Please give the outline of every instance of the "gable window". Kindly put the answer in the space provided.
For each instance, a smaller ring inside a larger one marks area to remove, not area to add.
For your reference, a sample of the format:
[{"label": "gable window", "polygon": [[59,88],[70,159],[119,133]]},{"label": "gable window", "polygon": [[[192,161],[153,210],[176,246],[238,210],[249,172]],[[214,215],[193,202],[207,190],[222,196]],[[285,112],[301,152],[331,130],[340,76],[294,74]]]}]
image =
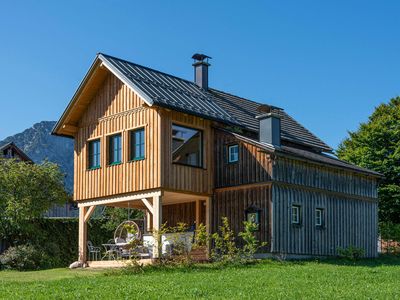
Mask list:
[{"label": "gable window", "polygon": [[132,130],[130,133],[130,160],[140,160],[145,158],[145,132],[144,128],[139,128],[141,129]]},{"label": "gable window", "polygon": [[292,205],[291,210],[291,223],[296,225],[300,225],[301,221],[300,215],[301,211],[301,207],[298,205]]},{"label": "gable window", "polygon": [[98,140],[93,140],[88,142],[88,167],[89,169],[93,169],[100,168],[100,139],[96,139]]},{"label": "gable window", "polygon": [[109,155],[109,162],[108,160],[109,165],[113,165],[118,164],[122,162],[122,151],[121,138],[121,134],[116,134],[108,137]]},{"label": "gable window", "polygon": [[324,219],[323,221],[324,216],[323,211],[324,213],[323,209],[319,208],[318,207],[315,211],[315,226],[320,227],[324,226],[323,225]]},{"label": "gable window", "polygon": [[239,158],[239,146],[236,144],[232,145],[229,145],[228,148],[228,163],[233,163],[238,162]]},{"label": "gable window", "polygon": [[192,128],[177,125],[173,123],[172,128],[172,159],[173,163],[176,163],[190,166],[199,167],[203,167],[203,152],[202,154],[203,144],[202,131]]}]

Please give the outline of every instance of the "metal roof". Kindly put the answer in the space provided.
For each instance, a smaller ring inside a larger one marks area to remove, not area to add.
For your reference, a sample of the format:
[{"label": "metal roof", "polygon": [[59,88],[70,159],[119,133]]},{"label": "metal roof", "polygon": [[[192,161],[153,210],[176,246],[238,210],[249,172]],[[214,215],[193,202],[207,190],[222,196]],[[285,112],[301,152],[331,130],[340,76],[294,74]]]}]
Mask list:
[{"label": "metal roof", "polygon": [[151,99],[153,104],[165,107],[210,119],[227,123],[234,125],[240,125],[236,119],[215,103],[212,96],[193,82],[189,81],[155,70],[140,65],[103,54],[99,54],[99,58],[108,62],[137,88]]},{"label": "metal roof", "polygon": [[358,166],[339,159],[331,155],[309,151],[293,147],[288,146],[284,146],[276,147],[270,144],[263,143],[253,139],[241,135],[233,132],[228,132],[238,139],[243,141],[254,145],[268,152],[272,153],[288,155],[294,157],[328,165],[339,168],[349,170],[379,177],[384,177],[381,173],[371,170],[364,168]]},{"label": "metal roof", "polygon": [[[259,103],[211,88],[207,90],[202,89],[193,82],[118,58],[101,53],[97,56],[127,80],[149,99],[152,105],[154,104],[221,122],[242,127],[258,133],[258,120],[254,117],[260,113],[256,110],[263,103]],[[333,151],[330,147],[296,121],[280,108],[272,107],[273,111],[277,113],[281,116],[282,124],[282,139],[295,143],[305,145],[321,151]]]},{"label": "metal roof", "polygon": [[[258,132],[259,128],[259,122],[255,117],[261,113],[257,110],[260,106],[265,104],[260,103],[213,89],[209,90],[215,97],[216,103],[239,121],[245,127],[250,130]],[[296,143],[306,145],[329,152],[333,149],[300,124],[280,108],[271,106],[273,112],[274,112],[281,116],[281,135],[282,139]]]}]

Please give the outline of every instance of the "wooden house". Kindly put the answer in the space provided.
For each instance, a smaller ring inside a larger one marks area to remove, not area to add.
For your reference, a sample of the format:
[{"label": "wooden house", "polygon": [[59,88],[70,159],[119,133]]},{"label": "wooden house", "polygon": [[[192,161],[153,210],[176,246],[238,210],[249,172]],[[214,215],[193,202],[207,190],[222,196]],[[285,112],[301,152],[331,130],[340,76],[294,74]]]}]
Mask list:
[{"label": "wooden house", "polygon": [[24,153],[20,148],[16,146],[14,142],[10,142],[0,147],[0,158],[9,159],[14,159],[18,161],[22,161],[26,162],[33,163],[33,162],[29,156]]},{"label": "wooden house", "polygon": [[235,233],[243,229],[243,221],[248,219],[258,223],[257,238],[268,243],[266,251],[272,254],[299,256],[324,256],[337,254],[338,247],[356,246],[364,249],[367,257],[377,256],[377,181],[381,174],[338,160],[332,154],[332,149],[280,108],[249,100],[208,87],[208,56],[194,54],[194,81],[190,81],[105,54],[98,54],[68,106],[53,130],[53,134],[69,137],[75,139],[74,170],[74,199],[78,204],[80,212],[79,253],[81,261],[86,261],[87,222],[96,206],[135,207],[146,211],[148,229],[158,230],[164,221],[173,226],[178,222],[193,224],[205,223],[209,232],[216,232],[223,216],[227,217]]}]

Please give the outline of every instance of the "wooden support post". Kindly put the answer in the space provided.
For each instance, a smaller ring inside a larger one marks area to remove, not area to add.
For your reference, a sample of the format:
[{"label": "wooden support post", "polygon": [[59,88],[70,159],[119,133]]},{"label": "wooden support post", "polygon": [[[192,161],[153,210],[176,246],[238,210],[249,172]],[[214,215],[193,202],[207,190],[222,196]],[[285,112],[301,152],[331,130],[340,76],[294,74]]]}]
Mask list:
[{"label": "wooden support post", "polygon": [[201,207],[200,209],[201,202],[200,200],[196,200],[196,204],[195,209],[196,207],[195,215],[196,229],[198,229],[198,225],[199,227],[201,221],[200,220],[200,213]]},{"label": "wooden support post", "polygon": [[86,207],[80,207],[79,210],[79,255],[78,260],[83,264],[87,262],[87,223],[85,220],[85,216],[87,212],[88,208]]},{"label": "wooden support post", "polygon": [[162,239],[161,235],[159,233],[162,223],[162,196],[154,196],[153,199],[153,233],[154,237],[153,256],[154,258],[158,258],[162,255],[161,251],[162,245],[161,246]]},{"label": "wooden support post", "polygon": [[152,216],[148,210],[146,210],[146,231],[149,232],[152,230],[151,224],[151,220]]},{"label": "wooden support post", "polygon": [[208,197],[206,200],[206,225],[207,233],[210,234],[211,234],[211,197]]}]

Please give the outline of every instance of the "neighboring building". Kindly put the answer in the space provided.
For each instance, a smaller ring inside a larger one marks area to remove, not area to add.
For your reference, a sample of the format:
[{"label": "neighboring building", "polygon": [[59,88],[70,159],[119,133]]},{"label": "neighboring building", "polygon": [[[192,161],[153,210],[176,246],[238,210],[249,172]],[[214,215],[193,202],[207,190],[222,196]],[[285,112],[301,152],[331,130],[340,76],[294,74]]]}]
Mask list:
[{"label": "neighboring building", "polygon": [[[0,147],[0,157],[8,159],[14,159],[18,161],[22,161],[30,163],[34,163],[31,158],[27,155],[18,147],[13,143],[15,142],[10,142]],[[60,217],[58,218],[74,217],[74,218],[78,217],[78,212],[76,208],[73,204],[69,203],[65,203],[64,205],[59,205],[55,206],[47,211],[44,215],[46,217]]]},{"label": "neighboring building", "polygon": [[75,138],[74,173],[74,198],[80,209],[80,261],[86,261],[87,222],[96,205],[133,207],[146,210],[149,228],[158,229],[165,222],[172,226],[181,221],[190,224],[205,223],[210,232],[216,231],[221,222],[221,217],[226,216],[235,232],[242,230],[244,220],[249,219],[259,224],[258,238],[268,243],[267,251],[273,254],[298,255],[336,255],[338,247],[356,246],[365,249],[367,257],[377,256],[377,181],[381,174],[349,164],[333,157],[331,148],[287,114],[283,109],[255,102],[208,87],[208,56],[194,54],[195,82],[186,80],[104,54],[98,54],[67,108],[53,130],[53,134]]},{"label": "neighboring building", "polygon": [[33,163],[33,161],[19,148],[12,142],[10,142],[0,147],[0,157],[8,159],[15,159],[19,161],[23,161]]}]

